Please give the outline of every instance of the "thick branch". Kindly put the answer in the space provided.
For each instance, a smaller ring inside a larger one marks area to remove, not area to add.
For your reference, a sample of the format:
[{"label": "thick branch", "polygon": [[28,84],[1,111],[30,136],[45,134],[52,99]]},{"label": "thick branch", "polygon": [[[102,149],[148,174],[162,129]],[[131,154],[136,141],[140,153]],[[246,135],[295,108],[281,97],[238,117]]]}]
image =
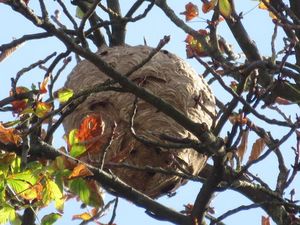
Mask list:
[{"label": "thick branch", "polygon": [[197,197],[195,201],[195,202],[191,216],[192,220],[192,225],[194,221],[198,221],[198,223],[202,223],[203,220],[213,195],[217,189],[218,186],[222,179],[223,175],[223,157],[221,156],[216,156],[214,160],[214,166],[210,173],[209,172],[208,177]]},{"label": "thick branch", "polygon": [[126,21],[125,23],[122,19],[121,11],[120,7],[119,0],[108,0],[107,3],[107,7],[114,13],[110,13],[109,15],[111,23],[112,21],[111,27],[112,35],[112,39],[110,45],[113,46],[121,45],[125,44],[126,26]]}]

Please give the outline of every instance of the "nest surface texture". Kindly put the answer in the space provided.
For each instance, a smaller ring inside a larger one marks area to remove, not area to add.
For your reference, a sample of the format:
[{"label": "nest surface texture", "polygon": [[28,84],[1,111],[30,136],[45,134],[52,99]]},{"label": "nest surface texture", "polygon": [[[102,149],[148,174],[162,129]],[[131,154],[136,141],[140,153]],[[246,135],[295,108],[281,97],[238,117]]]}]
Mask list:
[{"label": "nest surface texture", "polygon": [[[88,115],[92,114],[101,117],[104,129],[101,138],[103,143],[108,141],[114,128],[115,134],[112,142],[106,153],[104,168],[110,168],[113,173],[126,183],[137,189],[150,197],[155,198],[172,191],[184,183],[184,180],[174,175],[168,175],[151,171],[141,171],[134,169],[116,167],[116,164],[125,164],[143,168],[147,166],[162,168],[166,170],[179,172],[184,171],[194,175],[200,172],[206,162],[206,157],[191,149],[167,149],[142,143],[135,138],[130,131],[130,121],[132,117],[134,108],[136,105],[136,112],[133,118],[133,127],[136,135],[148,140],[166,143],[168,142],[159,138],[162,134],[176,139],[185,138],[195,138],[179,124],[151,105],[129,93],[109,91],[92,94],[65,119],[63,124],[66,133],[80,126],[81,121]],[[141,68],[130,75],[129,79],[167,102],[195,122],[205,123],[210,127],[212,123],[211,114],[215,114],[215,101],[212,93],[205,81],[182,59],[166,51],[160,51],[148,62]],[[153,49],[146,46],[119,46],[115,47],[102,49],[98,51],[99,56],[119,73],[124,74],[140,63],[146,58]],[[76,93],[108,80],[108,76],[101,72],[91,63],[85,60],[77,65],[68,77],[65,87],[71,89]],[[99,149],[81,157],[81,159],[97,166],[103,157],[103,147]]]}]

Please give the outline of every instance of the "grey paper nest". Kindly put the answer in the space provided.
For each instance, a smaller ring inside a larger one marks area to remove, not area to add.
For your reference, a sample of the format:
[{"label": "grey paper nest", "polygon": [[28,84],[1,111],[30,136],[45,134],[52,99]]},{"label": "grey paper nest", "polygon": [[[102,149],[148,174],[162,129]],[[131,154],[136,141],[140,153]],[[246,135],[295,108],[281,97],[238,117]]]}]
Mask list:
[{"label": "grey paper nest", "polygon": [[[127,164],[145,168],[146,166],[157,167],[172,171],[187,171],[192,174],[198,174],[206,163],[206,157],[191,149],[166,149],[142,144],[130,133],[130,121],[136,97],[129,93],[109,91],[90,95],[72,114],[67,117],[63,123],[66,133],[73,129],[78,128],[83,118],[90,114],[101,116],[105,127],[102,138],[107,140],[112,130],[113,124],[116,123],[115,137],[107,152],[105,160],[107,166],[111,163]],[[215,101],[212,93],[205,81],[182,59],[166,51],[159,51],[149,62],[132,74],[129,78],[137,84],[142,86],[152,93],[160,97],[180,111],[195,122],[204,122],[210,127],[212,123],[212,118],[207,112],[215,113]],[[173,120],[143,100],[137,99],[137,110],[134,120],[134,129],[137,135],[152,141],[166,142],[159,138],[160,134],[176,138],[194,138],[192,134],[187,131]],[[149,171],[139,171],[134,169],[110,167],[111,171],[122,180],[150,197],[155,198],[172,191],[184,183],[184,180],[174,175],[166,175],[161,173]],[[147,57],[153,49],[146,46],[117,46],[117,47],[101,49],[98,53],[102,59],[123,75]],[[73,89],[75,93],[81,90],[106,81],[108,77],[89,62],[85,60],[77,65],[68,77],[65,87]],[[99,150],[81,158],[81,159],[97,166],[103,154],[100,147]],[[197,99],[200,95],[201,104],[197,104]]]}]

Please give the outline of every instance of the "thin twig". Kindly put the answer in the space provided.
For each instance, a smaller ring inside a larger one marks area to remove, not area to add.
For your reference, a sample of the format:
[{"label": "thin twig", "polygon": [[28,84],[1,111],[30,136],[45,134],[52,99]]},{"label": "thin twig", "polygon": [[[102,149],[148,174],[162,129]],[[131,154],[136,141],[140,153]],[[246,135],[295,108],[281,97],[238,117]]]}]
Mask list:
[{"label": "thin twig", "polygon": [[70,13],[65,5],[62,0],[57,0],[57,1],[62,8],[64,13],[71,22],[73,24],[74,30],[77,30],[78,28],[77,24],[73,17]]},{"label": "thin twig", "polygon": [[104,167],[107,153],[114,139],[115,138],[117,125],[115,121],[111,128],[111,132],[109,136],[109,140],[107,142],[102,148],[103,150],[101,151],[102,153],[100,160],[100,167],[98,167],[102,170]]},{"label": "thin twig", "polygon": [[119,199],[117,196],[115,199],[114,206],[111,219],[110,220],[108,224],[109,225],[113,225],[113,223],[116,217],[116,212],[118,205]]},{"label": "thin twig", "polygon": [[17,73],[15,78],[12,78],[12,90],[15,92],[17,84],[18,81],[23,74],[29,71],[42,64],[44,64],[49,60],[56,55],[56,52],[53,53],[45,58],[46,59],[40,60],[38,61],[25,68],[22,69]]}]

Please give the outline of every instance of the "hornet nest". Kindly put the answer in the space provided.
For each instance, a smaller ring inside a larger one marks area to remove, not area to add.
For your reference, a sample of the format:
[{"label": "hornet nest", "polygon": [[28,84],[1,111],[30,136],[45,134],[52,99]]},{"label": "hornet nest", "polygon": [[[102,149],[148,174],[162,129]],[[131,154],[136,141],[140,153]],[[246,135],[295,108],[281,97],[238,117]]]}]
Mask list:
[{"label": "hornet nest", "polygon": [[[135,138],[131,131],[131,122],[134,107],[136,107],[136,112],[133,119],[133,127],[136,135],[146,140],[161,142],[166,141],[159,138],[162,134],[176,139],[189,138],[196,139],[193,135],[172,119],[145,101],[137,98],[132,93],[109,91],[91,94],[63,122],[66,133],[80,126],[81,121],[88,115],[95,115],[101,118],[103,125],[102,142],[107,143],[114,130],[114,136],[110,145],[106,152],[104,168],[108,168],[124,182],[147,195],[154,198],[173,191],[186,182],[181,178],[175,175],[168,175],[157,172],[143,171],[125,167],[117,167],[116,164],[127,164],[143,168],[147,166],[157,167],[172,171],[186,171],[194,175],[199,173],[206,163],[207,157],[191,149],[168,149],[142,143]],[[215,114],[215,99],[207,84],[186,62],[175,55],[164,50],[159,52],[146,64],[130,75],[129,79],[170,104],[189,118],[195,122],[205,123],[210,127],[212,123],[211,114]],[[140,63],[146,58],[153,49],[146,46],[116,46],[99,50],[97,54],[107,63],[120,73],[124,74]],[[96,84],[105,82],[108,78],[104,73],[100,71],[89,61],[83,60],[73,69],[64,87],[72,89],[76,93],[83,89],[87,89]],[[99,166],[99,162],[103,155],[104,149],[100,147],[78,158],[95,166]]]}]

